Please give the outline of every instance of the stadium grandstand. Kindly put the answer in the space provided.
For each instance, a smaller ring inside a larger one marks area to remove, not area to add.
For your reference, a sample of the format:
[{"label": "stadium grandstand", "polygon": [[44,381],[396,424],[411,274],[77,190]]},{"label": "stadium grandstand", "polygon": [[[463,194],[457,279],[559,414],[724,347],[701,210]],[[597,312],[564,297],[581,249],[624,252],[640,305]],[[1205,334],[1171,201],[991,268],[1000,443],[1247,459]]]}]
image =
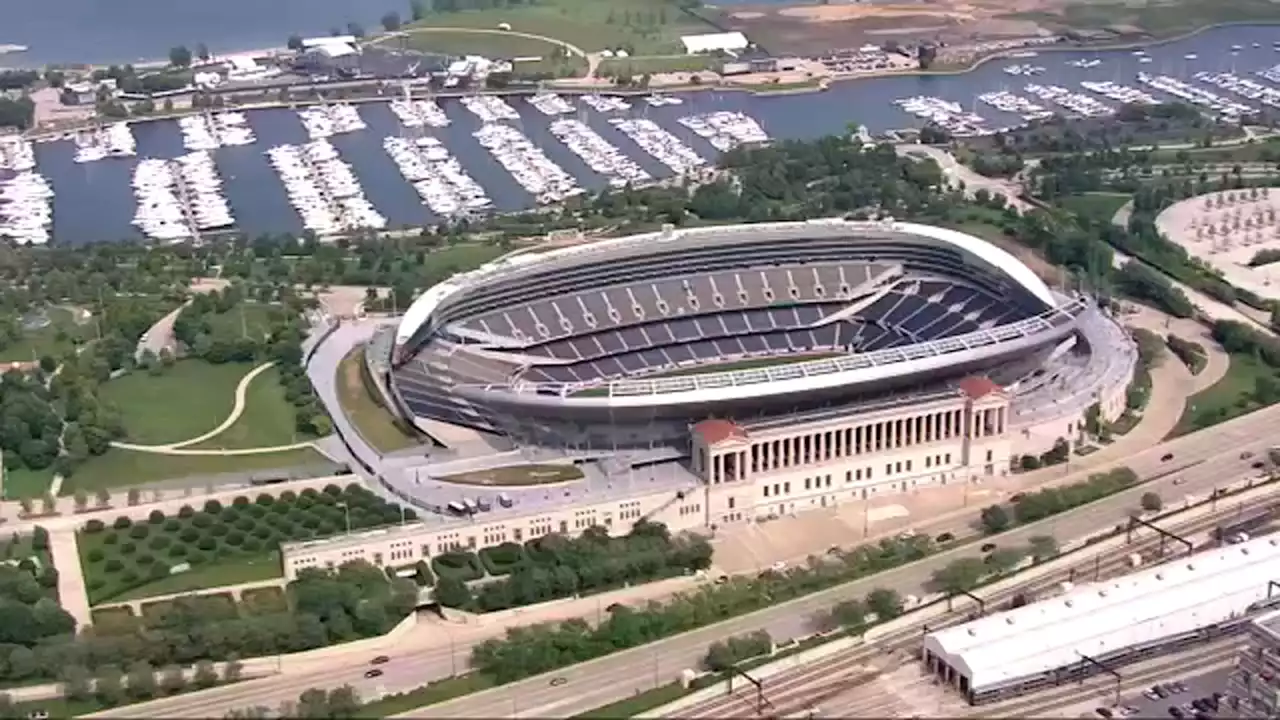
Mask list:
[{"label": "stadium grandstand", "polygon": [[999,370],[1003,364],[1046,349],[1072,334],[1088,300],[1055,296],[1041,280],[1003,250],[956,231],[903,223],[857,223],[835,220],[663,232],[508,258],[430,289],[412,305],[397,331],[392,385],[407,416],[460,425],[537,446],[616,449],[688,443],[688,426],[708,416],[742,418],[824,409],[846,401]]},{"label": "stadium grandstand", "polygon": [[923,659],[931,672],[966,696],[972,704],[982,704],[1021,695],[1095,674],[1103,667],[1115,669],[1134,662],[1228,634],[1247,631],[1251,619],[1280,603],[1280,595],[1273,599],[1273,580],[1280,578],[1280,538],[1266,537],[1177,559],[1120,578],[1073,587],[1061,595],[928,634],[924,641]]}]

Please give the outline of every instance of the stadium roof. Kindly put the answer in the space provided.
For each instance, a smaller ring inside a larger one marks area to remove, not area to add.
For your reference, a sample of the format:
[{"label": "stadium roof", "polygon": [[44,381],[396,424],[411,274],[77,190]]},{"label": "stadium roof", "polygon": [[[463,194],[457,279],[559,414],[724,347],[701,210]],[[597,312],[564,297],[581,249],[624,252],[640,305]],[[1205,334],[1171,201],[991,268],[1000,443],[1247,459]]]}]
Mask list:
[{"label": "stadium roof", "polygon": [[1121,578],[1078,586],[1063,595],[927,635],[923,646],[967,678],[973,691],[980,692],[1080,662],[1082,654],[1097,659],[1121,650],[1178,635],[1241,616],[1254,604],[1267,599],[1269,580],[1280,580],[1280,538],[1266,537],[1175,560]]},{"label": "stadium roof", "polygon": [[499,281],[503,275],[535,264],[550,263],[579,256],[600,260],[610,252],[621,248],[646,246],[658,249],[665,243],[736,233],[793,231],[818,236],[855,235],[870,230],[898,232],[932,239],[977,258],[1007,275],[1050,307],[1058,305],[1046,284],[1025,265],[1001,248],[963,232],[933,226],[900,222],[854,222],[831,218],[789,223],[766,223],[669,230],[598,241],[536,253],[518,253],[509,254],[466,273],[461,273],[429,289],[416,299],[407,310],[396,332],[396,346],[409,342],[447,297],[476,283]]}]

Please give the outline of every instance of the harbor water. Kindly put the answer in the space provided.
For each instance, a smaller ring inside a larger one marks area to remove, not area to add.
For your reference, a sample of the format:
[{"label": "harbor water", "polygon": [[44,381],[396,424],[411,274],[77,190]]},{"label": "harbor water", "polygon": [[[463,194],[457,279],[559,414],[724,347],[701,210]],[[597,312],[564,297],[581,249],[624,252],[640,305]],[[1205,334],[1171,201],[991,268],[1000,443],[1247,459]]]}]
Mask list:
[{"label": "harbor water", "polygon": [[[1249,109],[1280,101],[1280,72],[1265,77],[1259,73],[1280,63],[1280,27],[1233,27],[1211,30],[1191,38],[1146,49],[1087,52],[1040,52],[1036,57],[995,60],[964,74],[900,76],[833,83],[828,91],[762,96],[736,91],[702,91],[679,94],[683,103],[654,106],[636,97],[626,111],[603,113],[580,99],[566,96],[573,112],[555,117],[542,113],[525,98],[508,98],[520,118],[501,122],[518,130],[587,191],[602,189],[609,180],[552,133],[550,125],[559,117],[579,120],[655,179],[670,176],[673,172],[609,120],[628,117],[652,120],[702,157],[712,160],[719,152],[708,139],[698,135],[681,119],[718,112],[739,113],[756,121],[772,139],[801,139],[846,132],[849,125],[864,125],[872,131],[921,126],[927,121],[893,100],[925,96],[952,103],[983,118],[990,129],[1022,124],[1025,113],[998,109],[979,97],[1004,91],[1052,110],[1063,110],[1062,105],[1027,86],[1058,86],[1112,108],[1121,103],[1080,84],[1110,82],[1146,93],[1161,101],[1176,99],[1169,90],[1137,81],[1138,73],[1181,79],[1195,93],[1208,92]],[[131,185],[136,163],[145,158],[173,159],[188,153],[176,120],[134,123],[136,155],[75,163],[77,148],[71,140],[38,143],[35,148],[36,170],[53,186],[53,239],[69,243],[108,241],[139,236],[132,223],[137,204]],[[304,145],[310,139],[295,109],[274,109],[246,112],[255,143],[211,150],[236,229],[249,234],[301,232],[302,223],[265,151],[277,145]],[[382,142],[389,137],[406,136],[406,129],[386,101],[357,105],[366,129],[332,136],[329,141],[352,171],[369,203],[386,219],[386,228],[410,227],[440,221],[402,174]],[[535,194],[521,186],[474,134],[483,124],[459,99],[441,98],[437,102],[451,122],[444,128],[426,127],[412,134],[434,137],[487,194],[495,210],[514,210],[536,204]],[[1261,86],[1266,92],[1251,98],[1203,73],[1225,73]],[[1012,65],[1034,66],[1031,75],[1009,74]]]}]

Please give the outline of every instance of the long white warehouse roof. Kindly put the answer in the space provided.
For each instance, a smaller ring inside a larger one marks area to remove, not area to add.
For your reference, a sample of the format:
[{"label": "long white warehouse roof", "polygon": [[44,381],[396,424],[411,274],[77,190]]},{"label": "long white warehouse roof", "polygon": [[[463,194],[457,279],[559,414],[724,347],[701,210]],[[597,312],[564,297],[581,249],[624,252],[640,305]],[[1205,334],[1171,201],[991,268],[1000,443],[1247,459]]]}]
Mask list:
[{"label": "long white warehouse roof", "polygon": [[476,283],[497,282],[506,273],[540,263],[548,263],[578,256],[604,258],[612,251],[633,247],[652,247],[656,251],[663,246],[685,241],[756,231],[763,232],[782,230],[814,233],[815,238],[843,234],[853,237],[870,230],[898,232],[928,238],[977,258],[1004,273],[1049,306],[1058,305],[1047,285],[1024,264],[1005,250],[980,238],[947,228],[903,222],[856,222],[835,218],[795,222],[750,224],[669,230],[596,241],[537,253],[517,251],[470,271],[458,274],[428,289],[411,304],[397,328],[396,345],[409,341],[447,297]]},{"label": "long white warehouse roof", "polygon": [[1082,655],[1097,658],[1122,649],[1182,634],[1243,615],[1251,605],[1267,598],[1268,580],[1280,580],[1280,538],[1265,537],[1176,560],[1114,580],[1081,585],[1057,597],[928,634],[923,647],[968,678],[971,690],[978,692],[1080,662]]}]

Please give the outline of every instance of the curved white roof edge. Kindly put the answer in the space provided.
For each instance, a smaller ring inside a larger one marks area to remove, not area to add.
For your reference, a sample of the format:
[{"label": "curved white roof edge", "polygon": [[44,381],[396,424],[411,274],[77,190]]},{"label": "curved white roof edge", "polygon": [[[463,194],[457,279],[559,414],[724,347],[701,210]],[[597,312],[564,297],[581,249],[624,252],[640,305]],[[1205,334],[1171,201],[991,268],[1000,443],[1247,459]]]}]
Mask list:
[{"label": "curved white roof edge", "polygon": [[817,226],[833,229],[845,227],[852,231],[863,228],[876,228],[914,234],[940,241],[958,248],[1002,271],[1050,307],[1057,304],[1047,285],[1013,255],[980,238],[950,229],[907,222],[849,221],[839,218],[826,218],[806,221],[728,225],[660,231],[604,240],[541,252],[513,252],[429,288],[410,305],[397,328],[395,341],[397,345],[407,342],[428,320],[437,307],[449,296],[488,275],[525,265],[583,254],[595,254],[635,243],[665,242],[697,235],[716,235],[745,230],[777,230]]}]

